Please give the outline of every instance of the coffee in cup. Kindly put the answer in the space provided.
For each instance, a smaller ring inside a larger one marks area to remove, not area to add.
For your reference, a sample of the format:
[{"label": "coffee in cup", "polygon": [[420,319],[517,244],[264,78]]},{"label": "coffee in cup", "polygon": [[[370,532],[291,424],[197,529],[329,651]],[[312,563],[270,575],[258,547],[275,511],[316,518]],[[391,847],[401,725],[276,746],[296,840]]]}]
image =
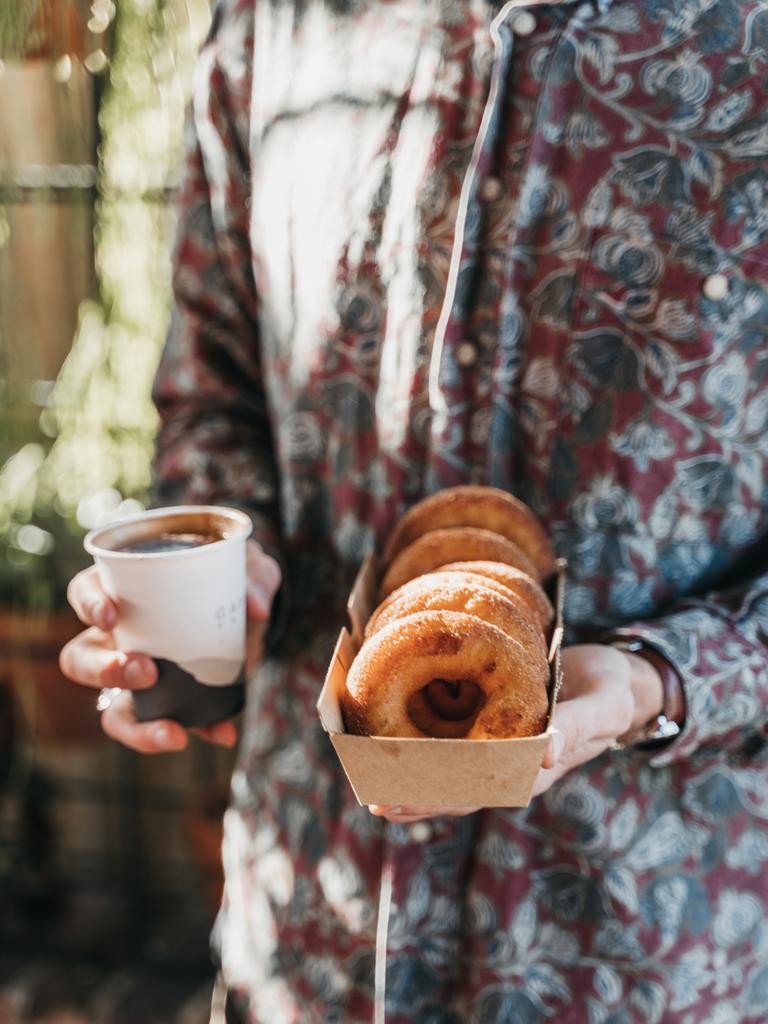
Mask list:
[{"label": "coffee in cup", "polygon": [[127,652],[142,652],[156,659],[159,681],[149,689],[134,691],[134,704],[139,721],[170,717],[187,726],[203,726],[232,716],[241,709],[244,695],[246,553],[244,545],[252,529],[249,517],[239,510],[210,506],[182,506],[151,510],[89,532],[84,547],[94,558],[103,588],[118,607],[118,624],[114,631],[117,647]]},{"label": "coffee in cup", "polygon": [[155,538],[134,541],[120,547],[118,551],[138,554],[157,553],[176,550],[183,550],[206,545],[221,539],[217,536],[212,534],[176,533],[163,532]]}]

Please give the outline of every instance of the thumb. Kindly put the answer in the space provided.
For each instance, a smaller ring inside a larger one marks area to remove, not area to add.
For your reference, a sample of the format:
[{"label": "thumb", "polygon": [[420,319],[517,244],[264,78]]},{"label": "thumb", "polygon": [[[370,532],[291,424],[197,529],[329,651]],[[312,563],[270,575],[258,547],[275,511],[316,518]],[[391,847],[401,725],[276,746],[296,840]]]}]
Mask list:
[{"label": "thumb", "polygon": [[248,617],[257,620],[266,620],[269,616],[274,597],[282,582],[282,573],[276,560],[264,552],[260,545],[253,541],[248,541],[246,571],[247,576],[246,593],[246,605]]}]

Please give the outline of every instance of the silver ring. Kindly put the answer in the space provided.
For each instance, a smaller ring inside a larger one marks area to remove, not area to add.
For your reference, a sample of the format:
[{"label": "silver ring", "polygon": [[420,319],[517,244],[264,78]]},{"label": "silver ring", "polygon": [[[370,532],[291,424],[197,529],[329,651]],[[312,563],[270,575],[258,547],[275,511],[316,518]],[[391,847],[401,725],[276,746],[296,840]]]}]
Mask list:
[{"label": "silver ring", "polygon": [[96,702],[96,708],[98,712],[103,712],[107,710],[118,696],[124,691],[119,687],[109,687],[101,689]]}]

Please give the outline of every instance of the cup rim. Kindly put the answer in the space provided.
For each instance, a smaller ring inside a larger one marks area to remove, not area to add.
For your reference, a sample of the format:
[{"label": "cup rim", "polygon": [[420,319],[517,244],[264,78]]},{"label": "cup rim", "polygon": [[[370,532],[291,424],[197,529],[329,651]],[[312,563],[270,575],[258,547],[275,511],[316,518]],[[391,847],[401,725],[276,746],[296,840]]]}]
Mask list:
[{"label": "cup rim", "polygon": [[[89,531],[86,535],[83,542],[85,550],[94,558],[113,558],[123,560],[144,560],[173,559],[199,557],[222,546],[247,539],[254,527],[249,516],[241,510],[227,506],[207,505],[176,505],[149,509],[104,524]],[[208,514],[228,519],[232,522],[234,529],[232,534],[200,546],[166,551],[134,552],[115,550],[100,543],[106,534],[117,529],[128,528],[133,524],[167,517],[171,515],[178,516]]]}]

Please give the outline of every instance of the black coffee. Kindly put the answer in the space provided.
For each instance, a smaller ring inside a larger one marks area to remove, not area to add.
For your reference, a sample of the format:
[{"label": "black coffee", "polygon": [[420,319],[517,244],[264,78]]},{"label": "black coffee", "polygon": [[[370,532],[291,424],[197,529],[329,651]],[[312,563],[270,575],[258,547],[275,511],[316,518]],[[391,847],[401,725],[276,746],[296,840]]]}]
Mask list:
[{"label": "black coffee", "polygon": [[120,546],[116,550],[122,552],[139,554],[144,553],[158,553],[188,549],[203,546],[217,541],[222,538],[216,534],[182,533],[165,532],[146,539]]}]

